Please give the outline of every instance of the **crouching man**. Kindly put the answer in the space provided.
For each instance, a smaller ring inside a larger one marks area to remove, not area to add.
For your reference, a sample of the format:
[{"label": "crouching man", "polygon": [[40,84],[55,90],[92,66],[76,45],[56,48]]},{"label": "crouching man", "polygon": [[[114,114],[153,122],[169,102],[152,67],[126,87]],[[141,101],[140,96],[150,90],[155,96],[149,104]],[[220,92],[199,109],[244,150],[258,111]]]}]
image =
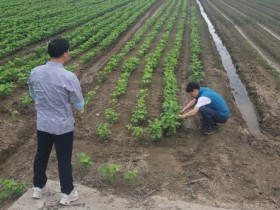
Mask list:
[{"label": "crouching man", "polygon": [[[202,132],[206,135],[214,133],[219,129],[218,123],[225,123],[228,119],[230,115],[230,111],[225,101],[218,93],[211,89],[206,87],[200,87],[199,83],[194,82],[190,82],[186,88],[186,92],[190,94],[193,99],[181,110],[178,116],[179,119],[182,119],[196,115],[199,112],[202,118]],[[190,108],[194,108],[186,113],[184,112],[190,109]]]}]

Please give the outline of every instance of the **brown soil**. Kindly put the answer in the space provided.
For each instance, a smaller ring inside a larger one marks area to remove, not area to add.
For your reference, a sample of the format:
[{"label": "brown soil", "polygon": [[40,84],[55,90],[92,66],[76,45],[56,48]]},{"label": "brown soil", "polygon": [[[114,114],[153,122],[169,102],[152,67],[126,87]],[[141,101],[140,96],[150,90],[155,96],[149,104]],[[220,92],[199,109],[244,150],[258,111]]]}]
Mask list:
[{"label": "brown soil", "polygon": [[279,77],[272,74],[272,69],[255,53],[253,49],[234,27],[228,27],[226,21],[220,13],[219,13],[208,4],[204,4],[206,10],[217,29],[221,38],[228,48],[236,65],[236,68],[244,84],[246,85],[250,95],[250,99],[254,102],[260,118],[260,124],[263,130],[267,132],[266,135],[272,135],[279,141],[280,134],[278,129],[279,125],[279,116],[280,112],[279,107],[279,87],[280,89]]},{"label": "brown soil", "polygon": [[219,1],[214,4],[208,1],[207,2],[210,6],[215,8],[218,12],[231,22],[236,29],[250,44],[252,46],[256,49],[261,56],[265,58],[267,62],[280,72],[279,54],[280,42],[277,36],[276,36],[268,30],[266,30],[263,26],[259,24],[254,20],[234,9],[225,3]]},{"label": "brown soil", "polygon": [[[211,10],[211,18],[233,56],[243,81],[247,86],[251,99],[255,103],[261,121],[262,135],[256,136],[249,133],[234,102],[227,75],[222,66],[221,61],[208,31],[206,24],[200,16],[202,41],[202,53],[201,58],[205,68],[205,77],[204,84],[218,91],[228,103],[232,112],[231,118],[220,129],[218,133],[208,136],[201,135],[197,128],[199,124],[199,116],[185,122],[174,137],[166,137],[154,143],[147,137],[137,140],[130,136],[125,127],[129,122],[134,107],[144,63],[144,59],[129,80],[127,92],[118,102],[116,109],[121,115],[118,123],[111,128],[112,136],[105,140],[98,138],[95,134],[95,126],[101,122],[106,122],[102,113],[104,109],[109,107],[110,94],[118,79],[121,71],[121,66],[102,83],[96,98],[90,106],[86,115],[76,116],[75,140],[73,153],[74,173],[75,182],[91,187],[97,188],[105,193],[113,193],[140,202],[152,195],[161,195],[174,199],[178,199],[201,203],[209,205],[240,209],[279,209],[280,200],[279,196],[280,190],[279,174],[280,170],[279,116],[279,85],[277,80],[272,76],[271,71],[255,58],[247,45],[241,45],[240,36],[236,36],[234,29],[228,28],[215,12]],[[35,123],[35,110],[33,105],[25,109],[19,102],[19,97],[23,90],[19,90],[12,96],[4,100],[0,109],[1,148],[0,153],[0,177],[32,182],[32,164],[36,148]],[[98,172],[98,167],[105,163],[114,163],[123,165],[121,171],[134,168],[138,170],[138,177],[130,183],[126,182],[119,176],[116,182],[106,181]],[[159,65],[154,74],[153,83],[150,87],[147,106],[152,107],[149,112],[149,117],[157,116],[161,110],[162,65]],[[179,95],[183,106],[186,96],[184,89],[188,75],[188,58],[189,28],[186,22],[185,38],[179,64],[176,72],[180,88]],[[93,75],[103,66],[90,63],[77,73],[83,87],[89,82],[94,81]],[[86,170],[78,167],[76,154],[80,152],[85,152],[93,158],[94,166]],[[55,152],[52,152],[47,172],[49,179],[58,180],[57,162]],[[108,52],[101,55],[96,63],[107,61],[112,54],[111,50],[115,52],[116,48],[112,47]],[[12,110],[18,110],[20,114],[19,120],[12,118],[11,114]],[[170,49],[174,34],[172,30],[171,40],[164,54]],[[135,28],[130,28],[123,37],[132,32]],[[161,4],[163,0],[158,2],[152,11]],[[189,8],[195,2],[189,0]],[[87,69],[91,69],[92,75],[87,73]],[[7,203],[3,208],[4,210],[11,204]],[[136,49],[127,56],[134,55]],[[123,46],[117,42],[115,46]],[[159,34],[163,33],[164,26]],[[152,47],[157,43],[158,37]]]}]

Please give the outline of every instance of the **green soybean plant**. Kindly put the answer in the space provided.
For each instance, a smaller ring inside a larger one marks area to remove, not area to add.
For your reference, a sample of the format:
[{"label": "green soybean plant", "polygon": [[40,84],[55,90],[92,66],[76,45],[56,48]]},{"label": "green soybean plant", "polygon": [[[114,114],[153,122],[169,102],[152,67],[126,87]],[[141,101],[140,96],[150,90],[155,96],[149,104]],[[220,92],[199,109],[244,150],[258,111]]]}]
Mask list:
[{"label": "green soybean plant", "polygon": [[80,166],[85,167],[83,168],[87,168],[93,165],[93,162],[91,157],[84,152],[81,152],[77,154],[78,159]]},{"label": "green soybean plant", "polygon": [[129,170],[124,172],[123,175],[124,179],[129,182],[131,182],[134,178],[138,176],[138,170],[136,169],[132,169],[134,170]]},{"label": "green soybean plant", "polygon": [[12,90],[15,86],[13,83],[7,83],[5,84],[0,84],[0,99],[4,98],[9,95],[11,94]]},{"label": "green soybean plant", "polygon": [[146,131],[146,129],[139,126],[134,126],[131,124],[126,126],[129,132],[131,132],[133,137],[136,137],[137,139],[141,138]]},{"label": "green soybean plant", "polygon": [[121,74],[120,78],[117,83],[113,92],[111,95],[112,98],[115,99],[113,98],[118,98],[125,93],[129,77],[130,77],[131,73],[129,72],[125,72]]},{"label": "green soybean plant", "polygon": [[26,190],[27,186],[27,183],[18,183],[16,182],[12,179],[4,179],[0,178],[0,202],[6,199],[12,198],[13,197],[22,195]]},{"label": "green soybean plant", "polygon": [[152,121],[149,121],[149,125],[148,130],[149,133],[153,140],[154,139],[160,139],[163,135],[162,123],[161,120],[156,119]]},{"label": "green soybean plant", "polygon": [[98,172],[101,174],[105,176],[105,178],[111,181],[115,181],[117,177],[116,176],[118,171],[120,170],[121,166],[122,165],[116,164],[105,164],[101,165],[98,169]]},{"label": "green soybean plant", "polygon": [[108,123],[101,123],[103,124],[98,124],[96,128],[96,133],[99,137],[104,138],[110,137],[109,136],[111,133],[110,129],[111,125]]},{"label": "green soybean plant", "polygon": [[89,91],[86,96],[85,101],[85,105],[88,105],[92,99],[96,96],[97,92],[98,91],[100,86],[98,84],[94,89]]},{"label": "green soybean plant", "polygon": [[134,113],[131,118],[131,121],[133,125],[135,125],[141,122],[144,122],[148,113],[145,103],[145,98],[147,97],[148,93],[148,89],[142,89],[139,91],[138,98],[136,104],[136,109],[135,107]]},{"label": "green soybean plant", "polygon": [[21,100],[22,105],[26,107],[30,104],[32,103],[32,98],[27,94],[25,95],[24,96]]},{"label": "green soybean plant", "polygon": [[106,120],[107,120],[111,123],[116,123],[118,120],[120,114],[115,111],[114,109],[110,108],[109,108],[104,111]]},{"label": "green soybean plant", "polygon": [[123,70],[126,72],[132,73],[137,67],[140,61],[140,59],[136,57],[132,57],[128,59],[124,62],[123,66]]}]

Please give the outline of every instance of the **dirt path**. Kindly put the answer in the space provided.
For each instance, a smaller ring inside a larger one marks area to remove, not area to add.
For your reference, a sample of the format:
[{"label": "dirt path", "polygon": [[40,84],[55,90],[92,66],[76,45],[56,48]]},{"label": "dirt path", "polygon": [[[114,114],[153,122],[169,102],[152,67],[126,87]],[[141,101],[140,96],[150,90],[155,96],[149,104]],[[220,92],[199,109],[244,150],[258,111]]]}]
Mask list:
[{"label": "dirt path", "polygon": [[[83,186],[79,185],[75,187],[79,193],[80,196],[78,200],[70,204],[67,209],[71,210],[98,209],[111,209],[134,210],[140,210],[149,209],[153,210],[162,209],[169,209],[202,210],[225,210],[225,209],[191,203],[180,200],[171,200],[165,197],[158,196],[154,196],[140,203],[134,201],[128,198],[121,198],[114,195],[108,194],[105,195],[101,192],[97,190]],[[14,204],[8,210],[31,210],[39,210],[43,208],[60,210],[66,208],[63,206],[58,204],[60,195],[59,194],[59,182],[49,181],[48,184],[50,191],[39,200],[35,200],[31,198],[32,194],[32,190],[31,189],[27,192]]]}]

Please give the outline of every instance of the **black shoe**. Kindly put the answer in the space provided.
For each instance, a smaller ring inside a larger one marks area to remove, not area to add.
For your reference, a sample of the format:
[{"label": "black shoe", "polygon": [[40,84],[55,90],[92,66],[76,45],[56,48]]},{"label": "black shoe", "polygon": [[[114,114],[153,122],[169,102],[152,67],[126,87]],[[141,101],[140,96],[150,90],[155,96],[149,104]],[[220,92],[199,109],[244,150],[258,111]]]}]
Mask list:
[{"label": "black shoe", "polygon": [[203,134],[205,135],[209,135],[214,133],[219,130],[219,126],[217,125],[215,126],[213,126],[203,129]]}]

